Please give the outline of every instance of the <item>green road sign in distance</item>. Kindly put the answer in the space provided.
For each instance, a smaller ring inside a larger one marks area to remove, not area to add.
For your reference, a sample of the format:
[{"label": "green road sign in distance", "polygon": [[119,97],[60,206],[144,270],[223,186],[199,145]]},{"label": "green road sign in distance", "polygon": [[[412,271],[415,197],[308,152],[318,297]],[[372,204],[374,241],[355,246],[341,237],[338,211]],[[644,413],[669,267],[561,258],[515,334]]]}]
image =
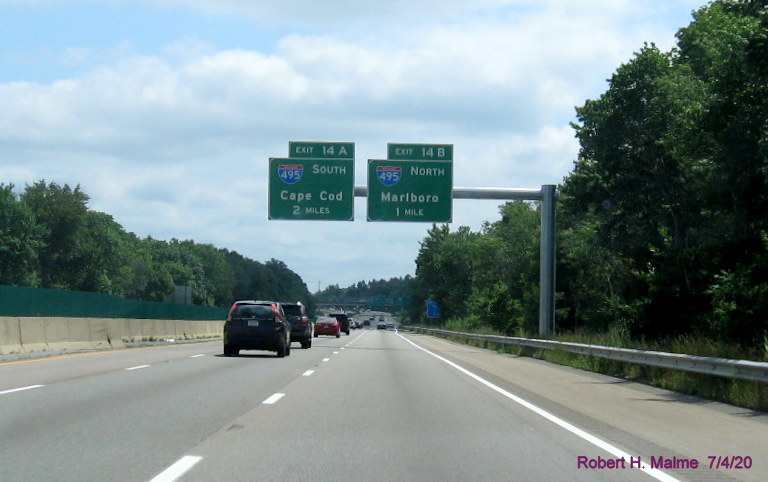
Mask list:
[{"label": "green road sign in distance", "polygon": [[269,158],[269,220],[333,220],[352,221],[354,217],[354,160],[341,159],[295,158]]},{"label": "green road sign in distance", "polygon": [[388,159],[393,160],[424,160],[453,161],[453,144],[410,144],[388,143]]},{"label": "green road sign in distance", "polygon": [[368,160],[368,208],[367,215],[368,221],[436,222],[452,222],[452,198],[453,184],[452,161],[434,161]]},{"label": "green road sign in distance", "polygon": [[315,142],[291,141],[289,144],[289,158],[322,159],[347,159],[354,160],[354,142]]}]

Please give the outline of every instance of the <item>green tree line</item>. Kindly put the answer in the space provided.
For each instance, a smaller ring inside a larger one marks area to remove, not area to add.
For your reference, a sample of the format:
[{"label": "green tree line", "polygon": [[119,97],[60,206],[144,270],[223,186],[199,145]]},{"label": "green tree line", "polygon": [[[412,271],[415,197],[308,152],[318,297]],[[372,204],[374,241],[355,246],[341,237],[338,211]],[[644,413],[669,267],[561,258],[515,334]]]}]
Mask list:
[{"label": "green tree line", "polygon": [[[688,333],[755,346],[763,344],[768,332],[768,3],[764,0],[716,0],[694,12],[692,23],[678,31],[676,47],[665,53],[648,43],[610,77],[606,93],[576,109],[575,133],[581,148],[572,172],[561,182],[557,213],[558,239],[556,327],[560,330],[596,332],[618,329],[635,338],[659,339]],[[501,221],[486,223],[478,234],[463,226],[453,233],[445,226],[433,226],[422,243],[417,261],[412,318],[423,319],[424,300],[434,298],[441,304],[443,319],[460,318],[507,333],[535,333],[538,325],[538,267],[539,211],[534,203],[514,202],[501,206]]]},{"label": "green tree line", "polygon": [[346,288],[342,288],[335,284],[329,286],[314,295],[318,303],[366,302],[381,297],[388,299],[410,296],[412,289],[412,285],[414,278],[409,275],[402,277],[395,277],[388,280],[383,279],[366,281],[360,281]]},{"label": "green tree line", "polygon": [[281,261],[273,259],[263,263],[247,258],[236,252],[188,240],[161,241],[150,237],[142,239],[127,231],[109,215],[88,209],[89,196],[79,188],[40,180],[16,195],[13,185],[0,184],[0,284],[105,293],[133,299],[160,301],[173,292],[175,286],[191,286],[193,303],[198,305],[227,307],[236,299],[274,299],[284,301],[302,301],[313,312],[314,300],[302,279]]}]

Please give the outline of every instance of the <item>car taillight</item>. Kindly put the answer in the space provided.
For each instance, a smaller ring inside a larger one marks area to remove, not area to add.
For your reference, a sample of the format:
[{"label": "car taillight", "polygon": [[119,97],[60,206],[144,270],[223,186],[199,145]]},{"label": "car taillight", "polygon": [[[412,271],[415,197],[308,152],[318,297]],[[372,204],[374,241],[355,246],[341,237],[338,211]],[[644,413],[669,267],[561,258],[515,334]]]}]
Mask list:
[{"label": "car taillight", "polygon": [[305,316],[301,317],[301,322],[303,323],[307,323],[309,322],[309,318]]}]

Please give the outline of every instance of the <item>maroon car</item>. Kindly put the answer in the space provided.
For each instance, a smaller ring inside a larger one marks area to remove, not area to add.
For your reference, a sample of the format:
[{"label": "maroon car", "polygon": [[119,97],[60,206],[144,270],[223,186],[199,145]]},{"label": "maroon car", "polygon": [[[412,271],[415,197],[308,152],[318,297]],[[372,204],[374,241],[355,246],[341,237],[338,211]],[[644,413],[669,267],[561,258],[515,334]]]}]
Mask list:
[{"label": "maroon car", "polygon": [[314,337],[318,337],[318,335],[327,335],[334,336],[338,338],[341,336],[341,326],[339,322],[336,318],[332,317],[318,317],[315,323]]}]

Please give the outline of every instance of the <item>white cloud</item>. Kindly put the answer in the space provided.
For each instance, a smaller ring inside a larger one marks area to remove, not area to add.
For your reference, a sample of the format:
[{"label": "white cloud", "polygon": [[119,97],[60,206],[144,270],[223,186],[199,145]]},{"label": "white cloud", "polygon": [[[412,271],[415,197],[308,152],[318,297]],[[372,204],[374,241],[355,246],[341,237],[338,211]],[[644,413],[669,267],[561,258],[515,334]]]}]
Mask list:
[{"label": "white cloud", "polygon": [[[455,186],[535,188],[563,180],[579,149],[568,122],[573,120],[574,107],[604,91],[606,78],[648,39],[669,48],[675,28],[656,25],[657,6],[625,0],[599,1],[466,1],[331,2],[171,1],[154,0],[151,4],[181,4],[206,9],[210,15],[244,11],[263,23],[311,26],[309,31],[285,30],[273,50],[215,49],[216,40],[191,34],[158,48],[154,54],[135,54],[130,39],[111,48],[102,46],[62,46],[60,62],[95,66],[80,75],[48,83],[0,82],[0,181],[21,186],[39,179],[81,185],[96,209],[113,215],[125,228],[142,236],[188,238],[237,251],[258,260],[282,259],[314,289],[317,282],[347,284],[362,279],[385,278],[414,272],[413,260],[430,224],[365,223],[365,199],[356,199],[356,222],[266,222],[267,158],[285,156],[290,140],[356,141],[358,186],[365,183],[365,159],[385,157],[387,142],[453,143],[455,147]],[[454,221],[478,229],[483,221],[497,219],[498,203],[493,201],[456,201]]]}]

